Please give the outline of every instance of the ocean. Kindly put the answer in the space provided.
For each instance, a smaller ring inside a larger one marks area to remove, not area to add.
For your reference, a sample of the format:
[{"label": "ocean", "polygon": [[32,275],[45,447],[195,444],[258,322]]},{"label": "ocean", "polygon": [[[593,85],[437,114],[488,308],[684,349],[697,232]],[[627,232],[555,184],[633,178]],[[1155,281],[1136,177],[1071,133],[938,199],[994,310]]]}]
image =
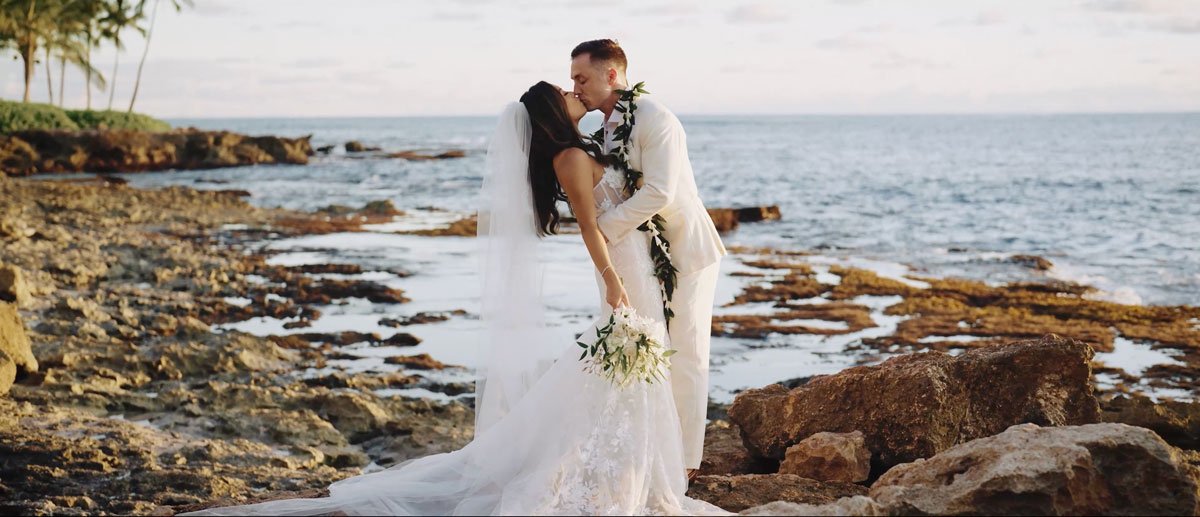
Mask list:
[{"label": "ocean", "polygon": [[[1098,287],[1097,297],[1130,304],[1200,305],[1200,114],[1147,115],[914,116],[681,116],[701,197],[708,207],[779,205],[783,220],[746,224],[722,238],[727,245],[765,246],[813,252],[806,260],[825,277],[831,264],[857,266],[906,283],[909,275],[973,277],[993,284],[1018,280],[1073,280]],[[323,315],[308,329],[286,329],[282,320],[259,318],[220,327],[263,335],[350,330],[391,334],[378,320],[425,311],[477,310],[478,275],[471,257],[473,239],[396,235],[394,230],[443,224],[473,210],[493,119],[484,118],[233,119],[172,120],[173,125],[285,136],[312,135],[313,146],[337,145],[334,154],[314,157],[308,166],[271,166],[123,175],[135,188],[170,185],[250,191],[250,203],[311,210],[331,204],[355,206],[386,198],[409,214],[365,233],[309,236],[264,243],[276,264],[354,262],[371,272],[361,276],[404,290],[412,302],[389,307],[356,300],[321,308]],[[765,340],[713,337],[709,395],[718,402],[729,402],[740,389],[882,361],[888,354],[865,353],[855,345],[860,339],[890,335],[905,318],[884,313],[899,297],[861,296],[851,301],[870,307],[876,327],[841,335],[774,335]],[[343,351],[357,358],[330,360],[327,369],[304,373],[397,369],[383,362],[388,355],[426,353],[441,361],[466,367],[428,374],[435,382],[469,382],[478,357],[478,320],[469,317],[405,328],[424,341],[416,347],[351,346]],[[594,271],[578,235],[562,235],[545,240],[551,271],[546,290],[552,321],[567,345],[601,311]],[[1180,364],[1176,353],[1118,337],[1114,352],[1097,354],[1096,359],[1136,376],[1154,364]],[[466,151],[466,158],[431,161],[348,158],[340,148],[349,139],[390,151]],[[722,307],[753,279],[729,274],[761,272],[729,256],[723,263],[715,314],[744,314],[756,307]],[[1021,253],[1044,256],[1055,264],[1046,272],[1010,260]],[[1143,384],[1130,387],[1154,397],[1194,398],[1187,390],[1153,388]],[[385,390],[387,395],[455,398],[423,388]],[[1110,386],[1118,380],[1110,374],[1096,374],[1097,383]],[[597,127],[595,115],[585,118],[584,129]],[[392,274],[395,269],[412,271],[412,277]]]},{"label": "ocean", "polygon": [[[681,116],[701,197],[708,207],[780,205],[783,217],[779,222],[743,225],[725,242],[774,246],[897,261],[934,276],[961,276],[999,282],[1027,278],[1035,274],[1005,259],[1014,254],[1040,254],[1055,263],[1050,276],[1094,285],[1116,302],[1148,304],[1200,304],[1200,114],[1131,114],[1119,115],[824,116]],[[257,205],[310,209],[332,204],[357,206],[374,199],[390,199],[400,208],[432,207],[471,211],[480,181],[487,139],[495,121],[487,117],[443,118],[215,119],[169,121],[174,125],[288,136],[313,135],[313,146],[338,145],[338,154],[315,158],[309,166],[262,166],[219,170],[126,175],[137,186],[183,184],[201,188],[247,189]],[[466,159],[423,162],[347,159],[339,147],[350,139],[391,150],[466,150]],[[591,114],[583,123],[585,129],[597,127],[598,118]],[[197,179],[228,180],[228,184],[195,183]]]}]

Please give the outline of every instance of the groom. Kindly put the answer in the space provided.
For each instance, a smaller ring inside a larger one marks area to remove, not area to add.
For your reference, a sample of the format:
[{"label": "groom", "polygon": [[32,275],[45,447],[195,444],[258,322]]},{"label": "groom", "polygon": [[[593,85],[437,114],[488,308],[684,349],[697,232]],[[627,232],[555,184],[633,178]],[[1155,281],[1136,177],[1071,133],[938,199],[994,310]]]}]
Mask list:
[{"label": "groom", "polygon": [[[643,173],[644,184],[633,196],[597,218],[601,232],[610,243],[619,242],[657,213],[665,219],[663,234],[670,244],[671,263],[678,269],[677,283],[670,306],[674,314],[668,329],[672,347],[678,351],[671,357],[671,381],[684,439],[684,460],[690,479],[701,463],[707,410],[709,353],[714,292],[721,258],[727,252],[700,198],[687,153],[685,133],[678,119],[664,106],[648,95],[637,99],[628,158],[628,166]],[[616,145],[612,134],[622,121],[622,114],[614,109],[620,96],[615,90],[628,88],[625,53],[614,40],[604,39],[580,43],[572,52],[571,76],[574,82],[574,92],[589,111],[599,109],[604,115],[604,150],[609,153]]]}]

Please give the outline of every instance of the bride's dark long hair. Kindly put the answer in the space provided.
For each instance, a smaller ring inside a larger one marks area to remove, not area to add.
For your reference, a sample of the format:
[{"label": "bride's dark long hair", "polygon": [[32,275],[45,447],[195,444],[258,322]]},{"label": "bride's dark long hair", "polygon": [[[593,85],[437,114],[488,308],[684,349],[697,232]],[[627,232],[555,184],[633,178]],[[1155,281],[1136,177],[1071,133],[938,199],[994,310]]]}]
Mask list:
[{"label": "bride's dark long hair", "polygon": [[556,87],[543,80],[534,85],[519,98],[529,113],[531,125],[530,159],[528,172],[538,224],[537,232],[539,237],[556,233],[561,219],[557,206],[557,201],[567,201],[567,197],[554,171],[553,160],[562,151],[569,148],[580,148],[598,161],[604,162],[603,154],[597,145],[584,138],[569,115],[564,97]]}]

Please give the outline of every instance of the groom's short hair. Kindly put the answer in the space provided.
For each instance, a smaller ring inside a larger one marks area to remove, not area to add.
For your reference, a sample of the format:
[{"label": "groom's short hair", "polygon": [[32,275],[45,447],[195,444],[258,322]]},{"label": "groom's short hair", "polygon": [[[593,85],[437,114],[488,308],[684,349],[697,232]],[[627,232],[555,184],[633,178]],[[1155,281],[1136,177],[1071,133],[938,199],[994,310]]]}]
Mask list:
[{"label": "groom's short hair", "polygon": [[606,62],[611,64],[622,73],[626,72],[627,64],[627,60],[624,51],[616,41],[611,39],[600,39],[582,42],[574,48],[571,54],[572,59],[584,54],[589,54],[590,61],[594,64],[598,62]]}]

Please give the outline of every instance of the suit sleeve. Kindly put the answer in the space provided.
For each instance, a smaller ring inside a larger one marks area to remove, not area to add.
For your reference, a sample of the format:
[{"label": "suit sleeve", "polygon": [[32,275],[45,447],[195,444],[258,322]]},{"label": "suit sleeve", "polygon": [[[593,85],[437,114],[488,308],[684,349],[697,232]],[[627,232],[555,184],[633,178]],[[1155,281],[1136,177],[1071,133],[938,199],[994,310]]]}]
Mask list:
[{"label": "suit sleeve", "polygon": [[598,226],[611,243],[617,243],[643,223],[665,208],[674,197],[687,160],[686,136],[677,118],[669,112],[662,111],[645,120],[636,120],[637,135],[634,144],[641,148],[641,161],[644,184],[630,198],[602,214],[598,219]]}]

